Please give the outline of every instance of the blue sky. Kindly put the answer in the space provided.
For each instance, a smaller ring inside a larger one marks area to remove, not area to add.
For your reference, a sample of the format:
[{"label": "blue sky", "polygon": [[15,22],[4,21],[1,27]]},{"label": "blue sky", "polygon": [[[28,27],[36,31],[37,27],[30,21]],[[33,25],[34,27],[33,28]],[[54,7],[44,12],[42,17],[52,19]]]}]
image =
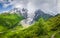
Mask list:
[{"label": "blue sky", "polygon": [[[57,1],[58,1],[60,0],[0,0],[0,12],[8,11],[9,10],[13,8],[22,8],[20,9],[25,8],[26,8],[30,11],[27,12],[31,13],[32,12],[33,13],[36,9],[40,9],[44,11],[46,13],[53,14],[57,14],[57,11],[60,13],[59,9],[60,9],[59,5],[60,7],[60,3],[58,2],[58,8],[57,5]],[[57,10],[57,9],[58,9],[59,10]]]},{"label": "blue sky", "polygon": [[[6,11],[10,10],[12,7],[12,5],[10,5],[6,7],[5,8],[3,3],[0,3],[0,13]],[[8,4],[7,2],[6,4]]]}]

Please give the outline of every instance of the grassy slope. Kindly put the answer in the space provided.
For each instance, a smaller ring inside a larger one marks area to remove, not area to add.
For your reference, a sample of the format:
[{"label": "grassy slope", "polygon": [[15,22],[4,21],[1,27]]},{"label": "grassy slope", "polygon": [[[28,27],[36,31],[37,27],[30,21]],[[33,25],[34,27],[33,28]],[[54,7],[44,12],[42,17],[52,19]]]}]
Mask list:
[{"label": "grassy slope", "polygon": [[[3,32],[1,38],[50,38],[55,37],[56,38],[60,38],[59,34],[60,35],[59,33],[60,29],[60,15],[56,15],[58,16],[53,17],[46,21],[42,18],[38,19],[40,20],[38,21],[31,26],[25,29],[18,28],[16,29],[9,30],[8,32],[4,33]],[[17,27],[18,27],[18,26],[17,25]]]},{"label": "grassy slope", "polygon": [[24,18],[21,16],[17,16],[19,15],[15,14],[3,13],[4,14],[0,14],[0,31],[4,31],[6,28],[6,30],[14,27],[17,26],[18,22],[19,22]]}]

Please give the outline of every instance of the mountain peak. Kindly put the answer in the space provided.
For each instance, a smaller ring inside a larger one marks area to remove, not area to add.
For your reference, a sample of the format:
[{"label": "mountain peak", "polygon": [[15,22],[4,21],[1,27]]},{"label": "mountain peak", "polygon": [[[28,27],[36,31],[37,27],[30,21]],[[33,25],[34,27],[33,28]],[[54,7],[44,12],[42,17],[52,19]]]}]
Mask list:
[{"label": "mountain peak", "polygon": [[52,17],[52,15],[44,13],[42,10],[39,9],[35,11],[34,21],[35,20],[37,20],[42,17],[43,18],[47,20],[48,18]]}]

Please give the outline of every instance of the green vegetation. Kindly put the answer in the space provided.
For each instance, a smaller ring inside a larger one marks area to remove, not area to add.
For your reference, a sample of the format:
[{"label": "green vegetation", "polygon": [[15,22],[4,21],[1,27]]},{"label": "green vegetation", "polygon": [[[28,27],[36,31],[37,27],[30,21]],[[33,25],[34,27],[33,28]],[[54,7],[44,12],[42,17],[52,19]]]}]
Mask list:
[{"label": "green vegetation", "polygon": [[[0,30],[2,31],[7,29],[7,31],[4,32],[3,33],[0,33],[0,38],[60,38],[60,15],[57,15],[48,19],[47,21],[45,19],[41,18],[32,25],[27,28],[23,28],[23,27],[21,27],[21,25],[20,26],[17,24],[16,23],[20,22],[23,19],[21,15],[20,17],[17,15],[16,14],[7,14],[6,17],[5,14],[0,15],[0,17],[1,19],[0,19],[0,27],[1,29]],[[14,26],[16,24],[16,26]],[[13,27],[12,29],[11,27]],[[6,24],[6,25],[5,25]],[[9,27],[9,28],[8,27]],[[5,29],[6,28],[6,29]],[[7,28],[8,28],[8,29]],[[8,30],[9,29],[9,30]]]},{"label": "green vegetation", "polygon": [[17,26],[17,24],[24,18],[21,16],[16,15],[18,14],[11,14],[7,13],[4,13],[0,14],[0,32],[6,30],[13,28],[16,26]]}]

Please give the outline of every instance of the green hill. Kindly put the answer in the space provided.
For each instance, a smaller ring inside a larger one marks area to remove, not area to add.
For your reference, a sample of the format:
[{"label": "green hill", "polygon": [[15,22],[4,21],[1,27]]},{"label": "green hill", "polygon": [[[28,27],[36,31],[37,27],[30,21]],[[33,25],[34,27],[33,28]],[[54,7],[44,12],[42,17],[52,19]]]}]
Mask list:
[{"label": "green hill", "polygon": [[[18,26],[14,27],[14,29],[11,29],[3,33],[0,33],[0,38],[60,38],[59,34],[60,36],[60,15],[55,15],[57,16],[52,17],[49,19],[47,21],[42,18],[41,18],[32,25],[27,28],[21,28]],[[14,18],[9,18],[12,19]],[[11,16],[12,16],[12,15],[11,14]],[[4,16],[4,18],[5,18],[5,17]],[[19,21],[19,20],[18,19],[18,21]],[[15,24],[15,21],[14,22]],[[5,23],[6,23],[6,22],[5,21]],[[17,29],[16,30],[16,28],[17,28]]]},{"label": "green hill", "polygon": [[3,13],[1,14],[0,15],[0,28],[1,30],[0,31],[4,31],[6,28],[6,30],[11,28],[15,28],[13,27],[17,26],[17,24],[24,18],[20,15],[19,17],[17,14],[11,14],[7,13]]}]

